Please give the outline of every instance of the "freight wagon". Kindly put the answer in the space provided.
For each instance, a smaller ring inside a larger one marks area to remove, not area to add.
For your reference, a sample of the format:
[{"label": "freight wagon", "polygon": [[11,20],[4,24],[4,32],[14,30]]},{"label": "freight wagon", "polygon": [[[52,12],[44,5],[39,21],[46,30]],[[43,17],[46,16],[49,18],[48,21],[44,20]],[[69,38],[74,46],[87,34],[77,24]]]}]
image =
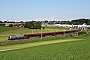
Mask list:
[{"label": "freight wagon", "polygon": [[55,32],[51,32],[43,33],[31,34],[18,35],[13,35],[9,36],[8,40],[12,40],[23,39],[28,39],[34,37],[43,37],[50,36],[61,35],[73,33],[81,31],[82,30],[66,30],[68,31]]}]

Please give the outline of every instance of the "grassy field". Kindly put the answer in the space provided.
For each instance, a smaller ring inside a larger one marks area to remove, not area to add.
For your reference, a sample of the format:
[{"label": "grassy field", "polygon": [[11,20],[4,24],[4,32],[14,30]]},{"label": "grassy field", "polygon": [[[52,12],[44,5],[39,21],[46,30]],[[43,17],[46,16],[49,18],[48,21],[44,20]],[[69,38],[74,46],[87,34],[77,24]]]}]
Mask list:
[{"label": "grassy field", "polygon": [[[7,45],[7,44],[4,46],[0,46],[0,50],[7,50],[5,51],[1,51],[0,54],[0,60],[90,60],[90,34],[82,36],[80,36],[72,38],[65,38],[64,36],[60,37],[59,36],[50,38],[44,38],[42,42],[40,39],[35,42],[32,40],[31,41],[29,40],[23,41],[27,43],[22,44],[21,42],[24,42],[22,41],[16,41],[14,46],[13,44],[15,43],[12,44],[12,40],[11,42],[11,45]],[[23,28],[20,28],[16,30],[11,30],[10,28],[10,31],[8,30],[9,31],[0,32],[3,33],[5,34],[5,32],[15,31],[19,30],[23,30]],[[49,28],[54,30],[55,27],[47,27],[47,28],[46,32],[48,29],[50,32]],[[16,44],[16,43],[20,43],[21,44]],[[14,49],[18,49],[19,50],[14,50]],[[26,32],[26,33],[30,33],[28,32],[30,31]],[[6,34],[6,35],[10,35],[8,34],[10,33]],[[18,34],[17,32],[16,34]],[[2,36],[3,38],[3,35]]]},{"label": "grassy field", "polygon": [[4,52],[0,52],[0,60],[90,60],[90,37],[89,39],[90,35],[89,33],[88,35],[77,37],[75,38],[78,39],[84,39],[82,40],[71,42],[64,42],[60,43],[62,42],[58,43],[45,45],[37,46],[29,48],[22,49],[18,50],[8,51]]},{"label": "grassy field", "polygon": [[[13,35],[28,34],[27,33],[29,34],[32,33],[32,29],[24,28],[12,27],[0,27],[0,41],[4,41],[8,39],[8,36]],[[61,27],[63,28],[57,27],[44,27],[46,28],[42,30],[44,32],[55,32],[56,30],[59,31],[63,31],[64,29],[68,30],[68,28],[65,28]],[[33,30],[33,33],[40,33],[41,31],[40,29],[35,29],[37,30]]]},{"label": "grassy field", "polygon": [[20,28],[14,27],[6,27],[0,26],[0,33],[8,31],[15,30],[19,29]]},{"label": "grassy field", "polygon": [[65,42],[75,41],[84,40],[82,39],[60,39],[56,40],[52,40],[44,41],[39,41],[31,43],[16,44],[12,45],[0,46],[0,51],[4,51],[13,50],[26,48],[31,47],[43,45],[52,44],[56,43]]}]

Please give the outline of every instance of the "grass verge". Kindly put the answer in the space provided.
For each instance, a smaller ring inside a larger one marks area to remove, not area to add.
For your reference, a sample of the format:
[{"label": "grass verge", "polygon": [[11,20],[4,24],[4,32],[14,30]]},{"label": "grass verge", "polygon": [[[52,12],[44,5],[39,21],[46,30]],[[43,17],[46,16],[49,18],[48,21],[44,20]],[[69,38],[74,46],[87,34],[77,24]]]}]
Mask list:
[{"label": "grass verge", "polygon": [[46,41],[38,42],[32,43],[20,44],[14,45],[4,46],[0,46],[0,51],[4,51],[13,50],[26,48],[31,47],[43,45],[52,44],[56,43],[65,42],[78,41],[83,39],[68,39],[66,40],[58,40]]}]

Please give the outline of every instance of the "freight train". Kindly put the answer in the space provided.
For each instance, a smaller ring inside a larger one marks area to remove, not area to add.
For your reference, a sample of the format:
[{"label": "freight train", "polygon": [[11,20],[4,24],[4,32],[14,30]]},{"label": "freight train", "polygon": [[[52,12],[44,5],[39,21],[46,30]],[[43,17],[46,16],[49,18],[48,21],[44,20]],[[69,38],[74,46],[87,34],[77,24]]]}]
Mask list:
[{"label": "freight train", "polygon": [[18,35],[12,35],[8,37],[8,40],[12,40],[23,39],[28,39],[34,37],[43,37],[50,36],[61,35],[73,33],[81,31],[82,30],[66,30],[68,31],[55,32],[51,32],[43,33],[31,34]]}]

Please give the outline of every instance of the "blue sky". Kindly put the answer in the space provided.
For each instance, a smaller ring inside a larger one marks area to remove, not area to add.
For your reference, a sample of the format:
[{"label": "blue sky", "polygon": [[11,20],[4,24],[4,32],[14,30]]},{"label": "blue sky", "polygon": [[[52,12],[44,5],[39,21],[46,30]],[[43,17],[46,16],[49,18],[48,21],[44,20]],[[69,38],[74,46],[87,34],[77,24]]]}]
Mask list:
[{"label": "blue sky", "polygon": [[5,20],[16,21],[20,21],[24,20],[22,21],[33,20],[68,20],[82,18],[90,18],[90,0],[0,0],[0,20]]}]

